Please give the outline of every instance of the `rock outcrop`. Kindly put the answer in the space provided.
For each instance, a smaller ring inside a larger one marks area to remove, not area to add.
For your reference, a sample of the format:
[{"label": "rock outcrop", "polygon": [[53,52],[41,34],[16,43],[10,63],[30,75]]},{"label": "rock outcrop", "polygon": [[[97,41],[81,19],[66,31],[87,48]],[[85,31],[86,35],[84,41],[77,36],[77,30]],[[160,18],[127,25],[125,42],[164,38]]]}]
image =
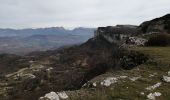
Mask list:
[{"label": "rock outcrop", "polygon": [[145,44],[148,40],[146,39],[133,36],[134,37],[128,37],[126,40],[126,44],[134,45],[139,46],[144,46]]},{"label": "rock outcrop", "polygon": [[45,96],[44,97],[40,97],[40,99],[38,100],[60,100],[58,95],[54,92],[52,92],[45,94]]},{"label": "rock outcrop", "polygon": [[151,93],[147,95],[147,98],[150,100],[155,100],[157,96],[158,97],[162,95],[160,92],[153,92],[155,93]]},{"label": "rock outcrop", "polygon": [[108,42],[113,43],[115,43],[121,46],[128,45],[132,45],[143,46],[147,40],[142,38],[137,37],[138,33],[137,28],[137,26],[127,25],[118,25],[116,26],[100,27],[99,27],[95,33],[95,37],[101,36],[105,38]]},{"label": "rock outcrop", "polygon": [[44,97],[40,97],[39,100],[64,100],[68,99],[68,95],[64,92],[56,92],[58,93],[54,92],[52,92],[45,94],[45,96]]},{"label": "rock outcrop", "polygon": [[139,33],[149,34],[156,33],[170,33],[170,14],[168,14],[164,16],[159,18],[153,19],[154,20],[144,22],[138,27]]},{"label": "rock outcrop", "polygon": [[103,36],[105,39],[111,43],[115,43],[120,44],[125,41],[126,38],[137,33],[137,26],[127,25],[119,25],[115,26],[101,27],[99,27],[95,33],[95,37],[99,36]]}]

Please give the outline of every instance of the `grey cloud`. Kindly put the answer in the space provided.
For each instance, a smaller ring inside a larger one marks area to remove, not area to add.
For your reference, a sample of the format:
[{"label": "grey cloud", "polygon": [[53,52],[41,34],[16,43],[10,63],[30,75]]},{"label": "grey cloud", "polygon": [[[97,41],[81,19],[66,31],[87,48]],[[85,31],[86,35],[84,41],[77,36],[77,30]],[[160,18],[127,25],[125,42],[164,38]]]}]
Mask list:
[{"label": "grey cloud", "polygon": [[103,26],[119,24],[139,24],[143,21],[147,20],[164,15],[165,14],[170,13],[170,1],[168,0],[0,0],[0,27],[3,28],[8,28],[6,27],[15,28],[40,27],[60,26],[71,27],[81,26],[92,27]]}]

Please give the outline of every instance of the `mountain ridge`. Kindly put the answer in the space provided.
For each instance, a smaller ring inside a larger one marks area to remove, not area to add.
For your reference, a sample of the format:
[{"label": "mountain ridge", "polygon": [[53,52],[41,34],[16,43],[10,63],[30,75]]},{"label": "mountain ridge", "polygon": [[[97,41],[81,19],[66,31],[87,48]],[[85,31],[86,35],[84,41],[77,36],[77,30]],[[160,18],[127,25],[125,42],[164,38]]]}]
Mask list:
[{"label": "mountain ridge", "polygon": [[163,16],[158,18],[153,19],[149,21],[144,22],[141,24],[140,24],[138,28],[140,33],[146,33],[144,34],[151,33],[170,33],[170,14],[167,14]]}]

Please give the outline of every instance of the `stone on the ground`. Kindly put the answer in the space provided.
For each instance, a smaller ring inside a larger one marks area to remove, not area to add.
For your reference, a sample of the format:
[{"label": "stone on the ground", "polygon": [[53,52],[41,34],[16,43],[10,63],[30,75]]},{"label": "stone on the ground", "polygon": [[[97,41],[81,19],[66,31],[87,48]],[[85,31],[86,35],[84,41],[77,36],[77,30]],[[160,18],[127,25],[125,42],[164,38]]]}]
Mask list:
[{"label": "stone on the ground", "polygon": [[87,85],[87,83],[86,83],[81,87],[86,87]]},{"label": "stone on the ground", "polygon": [[123,79],[124,79],[128,77],[129,76],[121,76],[118,78]]},{"label": "stone on the ground", "polygon": [[147,87],[146,89],[149,90],[153,90],[161,86],[162,83],[160,82],[156,83],[155,85]]},{"label": "stone on the ground", "polygon": [[97,86],[96,82],[92,84],[94,85],[92,86],[96,87]]},{"label": "stone on the ground", "polygon": [[53,68],[54,67],[51,67],[45,70],[49,71],[53,69]]},{"label": "stone on the ground", "polygon": [[170,77],[168,76],[163,76],[163,81],[168,82],[170,82]]},{"label": "stone on the ground", "polygon": [[59,92],[57,93],[60,99],[68,99],[68,95],[64,92]]},{"label": "stone on the ground", "polygon": [[108,87],[112,84],[117,82],[118,79],[115,77],[112,77],[108,78],[102,81],[101,84],[102,85]]},{"label": "stone on the ground", "polygon": [[152,74],[150,74],[149,77],[154,77],[154,75]]},{"label": "stone on the ground", "polygon": [[168,73],[168,76],[170,76],[170,70]]},{"label": "stone on the ground", "polygon": [[155,100],[157,96],[158,97],[162,95],[160,92],[153,92],[155,93],[151,93],[147,95],[147,98],[151,100]]},{"label": "stone on the ground", "polygon": [[135,81],[139,79],[140,78],[142,77],[140,75],[139,77],[135,77],[129,78],[130,80],[134,82]]},{"label": "stone on the ground", "polygon": [[143,95],[146,93],[142,92],[139,94]]},{"label": "stone on the ground", "polygon": [[40,99],[38,100],[60,100],[58,95],[54,92],[52,92],[45,94],[45,96],[44,97],[40,97]]}]

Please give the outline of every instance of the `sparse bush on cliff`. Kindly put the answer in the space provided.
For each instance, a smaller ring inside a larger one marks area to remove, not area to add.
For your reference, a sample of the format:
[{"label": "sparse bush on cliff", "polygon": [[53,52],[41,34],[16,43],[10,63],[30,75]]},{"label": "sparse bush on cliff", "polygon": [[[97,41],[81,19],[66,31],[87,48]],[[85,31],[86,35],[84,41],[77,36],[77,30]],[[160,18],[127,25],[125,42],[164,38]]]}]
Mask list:
[{"label": "sparse bush on cliff", "polygon": [[130,52],[129,52],[124,56],[121,58],[120,63],[121,67],[124,69],[128,70],[133,68],[141,64],[145,63],[148,59],[148,57],[142,53],[133,51],[132,51]]},{"label": "sparse bush on cliff", "polygon": [[150,37],[148,41],[148,43],[147,41],[145,45],[148,46],[169,46],[170,44],[170,34],[167,34],[163,33],[161,34],[155,34]]}]

